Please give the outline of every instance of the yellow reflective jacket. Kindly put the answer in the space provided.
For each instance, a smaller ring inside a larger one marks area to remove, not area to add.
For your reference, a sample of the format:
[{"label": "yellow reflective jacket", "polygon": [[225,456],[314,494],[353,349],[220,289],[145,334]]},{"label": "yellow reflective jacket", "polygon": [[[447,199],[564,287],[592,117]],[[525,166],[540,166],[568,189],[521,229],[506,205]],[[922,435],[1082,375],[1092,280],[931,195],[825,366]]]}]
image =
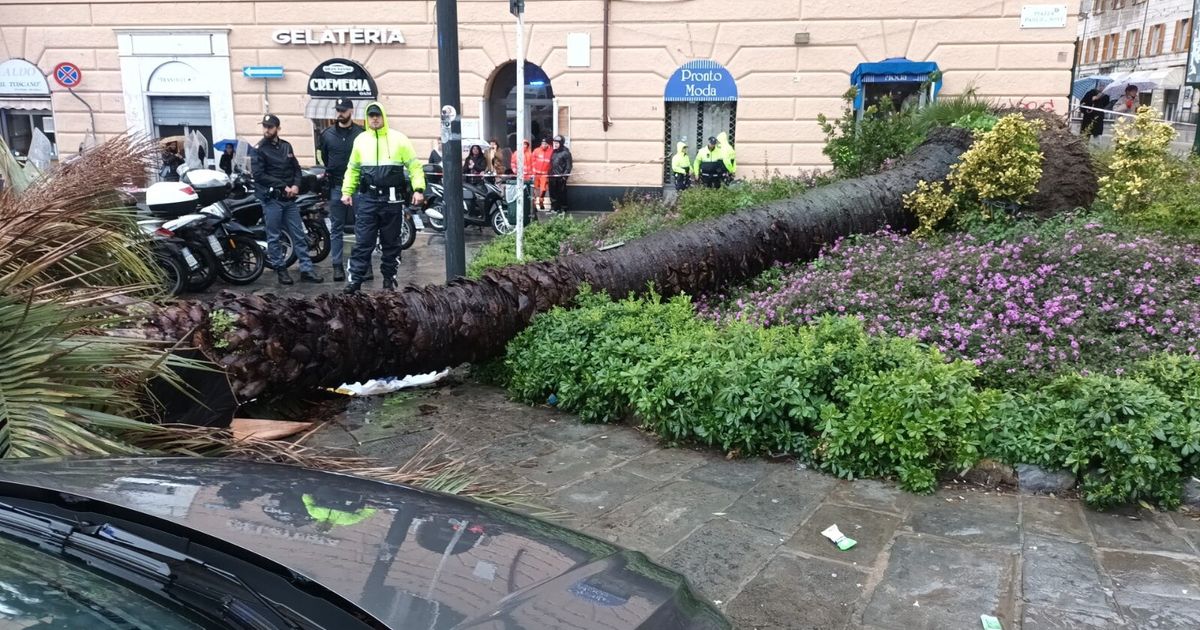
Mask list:
[{"label": "yellow reflective jacket", "polygon": [[319,506],[311,495],[303,494],[302,500],[310,517],[317,521],[327,523],[333,526],[344,526],[356,524],[370,517],[377,511],[373,508],[364,508],[354,512],[350,512]]},{"label": "yellow reflective jacket", "polygon": [[699,177],[702,172],[712,174],[722,172],[725,167],[724,158],[720,145],[710,150],[707,146],[702,147],[697,154],[694,163],[692,171],[694,176]]},{"label": "yellow reflective jacket", "polygon": [[672,172],[676,174],[687,174],[691,169],[692,163],[687,151],[687,146],[686,142],[678,142],[678,149],[672,160]]},{"label": "yellow reflective jacket", "polygon": [[423,168],[410,139],[402,133],[388,128],[386,112],[380,103],[372,102],[367,107],[378,106],[383,114],[383,126],[377,130],[367,128],[355,138],[342,187],[342,195],[352,195],[357,192],[388,196],[390,188],[395,188],[397,200],[402,196],[405,167],[413,190],[423,192],[425,188]]},{"label": "yellow reflective jacket", "polygon": [[720,132],[717,137],[717,149],[720,153],[726,168],[731,176],[736,173],[736,153],[733,147],[729,144],[727,132]]}]

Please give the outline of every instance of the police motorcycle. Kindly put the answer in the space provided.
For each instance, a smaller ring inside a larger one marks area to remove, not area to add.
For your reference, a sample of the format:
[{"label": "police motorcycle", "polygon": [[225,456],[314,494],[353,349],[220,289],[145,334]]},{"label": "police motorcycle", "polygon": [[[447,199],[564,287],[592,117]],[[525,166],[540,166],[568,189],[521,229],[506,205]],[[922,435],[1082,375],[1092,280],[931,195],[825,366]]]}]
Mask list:
[{"label": "police motorcycle", "polygon": [[[328,257],[331,249],[329,227],[325,219],[327,215],[326,203],[327,190],[323,168],[303,169],[299,196],[294,199],[301,214],[302,225],[306,235],[309,256],[313,263],[320,263]],[[236,221],[250,229],[265,251],[267,244],[265,219],[262,205],[254,193],[254,184],[249,174],[235,170],[231,185],[231,191],[226,203]],[[290,267],[297,259],[290,236],[287,231],[281,231],[280,238],[285,267]]]},{"label": "police motorcycle", "polygon": [[138,205],[145,218],[138,222],[144,232],[152,231],[156,235],[181,241],[179,254],[188,268],[183,287],[190,291],[204,291],[219,277],[233,284],[250,284],[262,274],[265,261],[265,252],[250,230],[235,221],[231,211],[221,203],[229,194],[231,184],[224,172],[208,169],[181,169],[180,182],[159,182],[146,189],[146,203]]}]

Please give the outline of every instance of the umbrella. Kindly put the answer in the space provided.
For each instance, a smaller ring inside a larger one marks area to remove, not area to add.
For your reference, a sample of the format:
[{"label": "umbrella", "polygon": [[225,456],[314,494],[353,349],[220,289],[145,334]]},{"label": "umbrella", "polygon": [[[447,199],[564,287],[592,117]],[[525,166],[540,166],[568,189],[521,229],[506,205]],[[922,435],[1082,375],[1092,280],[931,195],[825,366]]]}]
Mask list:
[{"label": "umbrella", "polygon": [[178,135],[176,136],[167,137],[159,139],[160,145],[165,147],[168,144],[172,142],[176,142],[181,149],[186,141],[186,137],[182,135]]},{"label": "umbrella", "polygon": [[239,139],[223,139],[213,144],[215,150],[219,151],[223,151],[226,145],[232,146],[236,149]]},{"label": "umbrella", "polygon": [[1075,80],[1072,85],[1071,96],[1076,99],[1081,99],[1089,90],[1096,89],[1101,89],[1107,86],[1113,82],[1113,78],[1108,75],[1091,75],[1093,76],[1082,77]]},{"label": "umbrella", "polygon": [[1142,71],[1132,73],[1123,77],[1118,77],[1104,89],[1103,93],[1113,98],[1120,97],[1129,86],[1136,86],[1140,93],[1157,89],[1166,77],[1167,71]]}]

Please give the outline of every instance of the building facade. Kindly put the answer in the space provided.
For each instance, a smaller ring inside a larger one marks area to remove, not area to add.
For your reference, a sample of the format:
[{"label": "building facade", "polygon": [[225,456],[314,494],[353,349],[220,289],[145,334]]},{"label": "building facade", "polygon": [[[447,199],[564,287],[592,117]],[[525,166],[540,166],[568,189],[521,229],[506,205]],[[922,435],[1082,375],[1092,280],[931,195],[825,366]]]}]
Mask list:
[{"label": "building facade", "polygon": [[1142,102],[1159,110],[1167,121],[1195,122],[1196,102],[1192,88],[1185,85],[1186,70],[1193,32],[1193,0],[1084,0],[1080,9],[1077,77],[1133,72],[1156,81],[1158,88],[1142,93]]},{"label": "building facade", "polygon": [[[858,65],[896,58],[936,62],[946,95],[973,86],[982,97],[1066,112],[1079,7],[1001,0],[874,2],[866,0],[529,0],[526,4],[526,128],[516,130],[515,21],[505,0],[458,0],[463,130],[466,137],[515,146],[518,137],[566,135],[576,163],[571,185],[602,199],[628,189],[661,187],[675,141],[685,140],[694,154],[698,140],[725,130],[737,148],[740,174],[786,173],[826,165],[818,114],[837,116]],[[303,164],[314,162],[314,132],[330,122],[334,98],[349,95],[362,109],[371,97],[383,101],[392,124],[413,138],[421,155],[427,155],[439,133],[438,58],[434,0],[323,2],[193,0],[189,2],[45,0],[37,3],[0,0],[0,132],[17,151],[27,146],[32,127],[44,130],[62,156],[127,131],[162,137],[197,129],[211,140],[258,138],[260,116],[268,110],[282,119],[282,135],[294,143]],[[82,75],[70,90],[57,83],[56,70],[71,63]],[[279,71],[283,78],[245,76]]]}]

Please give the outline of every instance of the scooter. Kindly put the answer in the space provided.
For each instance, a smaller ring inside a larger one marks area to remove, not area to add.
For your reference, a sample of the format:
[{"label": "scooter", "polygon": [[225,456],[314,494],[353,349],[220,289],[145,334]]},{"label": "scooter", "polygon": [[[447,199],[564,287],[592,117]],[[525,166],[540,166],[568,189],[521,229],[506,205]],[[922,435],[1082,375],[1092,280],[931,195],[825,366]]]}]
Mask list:
[{"label": "scooter", "polygon": [[[515,224],[509,220],[504,204],[514,202],[517,189],[515,183],[503,184],[486,181],[463,181],[463,217],[466,225],[479,227],[490,226],[497,236],[515,232]],[[432,229],[439,232],[445,232],[444,184],[430,182],[427,186],[425,214]],[[532,220],[528,211],[525,218]]]},{"label": "scooter", "polygon": [[[265,252],[267,246],[266,229],[262,205],[253,192],[253,182],[244,174],[239,172],[234,175],[230,195],[226,201],[226,205],[237,222],[248,228]],[[329,229],[323,217],[326,213],[324,200],[318,190],[302,193],[295,200],[300,210],[303,228],[306,234],[309,256],[315,264],[327,259],[331,249]],[[285,267],[290,267],[297,259],[290,236],[286,231],[282,231],[280,237]],[[322,172],[318,178],[323,178]]]}]

